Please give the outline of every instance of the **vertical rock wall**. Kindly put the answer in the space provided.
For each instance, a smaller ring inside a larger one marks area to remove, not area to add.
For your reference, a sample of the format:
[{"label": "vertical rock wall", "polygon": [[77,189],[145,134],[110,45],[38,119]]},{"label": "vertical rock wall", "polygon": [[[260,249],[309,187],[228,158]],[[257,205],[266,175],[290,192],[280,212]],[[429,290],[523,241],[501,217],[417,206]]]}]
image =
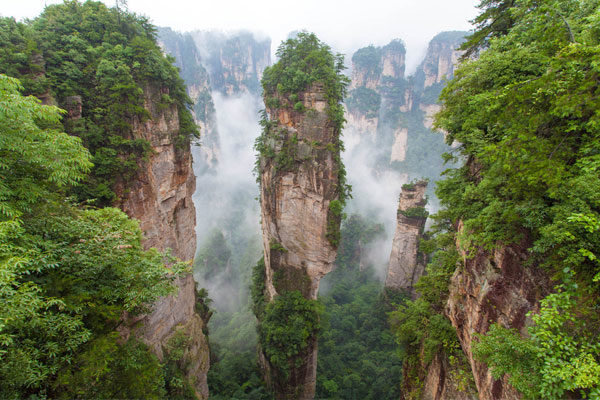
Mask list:
[{"label": "vertical rock wall", "polygon": [[[307,91],[300,93],[299,97],[307,111],[297,112],[292,107],[266,108],[270,121],[277,121],[276,126],[270,128],[271,133],[266,139],[277,156],[269,158],[262,156],[260,168],[261,190],[261,210],[266,280],[266,301],[272,301],[274,297],[287,291],[299,290],[305,298],[316,299],[320,279],[332,269],[337,249],[328,238],[328,229],[333,225],[339,227],[339,218],[332,214],[329,206],[331,201],[337,199],[338,187],[338,168],[336,156],[339,133],[329,119],[324,91],[321,85],[313,84]],[[316,337],[312,337],[302,357],[302,364],[293,368],[284,388],[275,386],[277,398],[291,398],[310,399],[314,397],[316,378],[317,344]],[[271,369],[263,355],[263,365],[267,371],[267,378],[278,373]],[[279,102],[286,105],[287,99],[280,96]],[[285,166],[281,157],[287,157]]]},{"label": "vertical rock wall", "polygon": [[[338,250],[326,237],[328,224],[330,201],[337,198],[337,167],[333,152],[328,149],[328,144],[337,143],[337,138],[326,113],[327,104],[321,86],[314,84],[311,89],[301,94],[308,112],[297,112],[290,109],[266,109],[270,119],[278,121],[277,129],[281,135],[279,140],[271,138],[276,152],[287,151],[283,147],[294,146],[289,155],[293,160],[293,166],[288,171],[281,171],[276,158],[265,160],[261,168],[261,210],[263,239],[267,269],[267,292],[269,301],[285,287],[277,287],[272,275],[275,269],[282,268],[305,275],[310,279],[300,288],[305,297],[316,299],[320,279],[331,270]],[[286,251],[272,250],[272,243],[279,243]],[[296,287],[297,282],[290,282]]]},{"label": "vertical rock wall", "polygon": [[534,266],[525,266],[528,254],[526,242],[518,245],[507,246],[490,253],[480,249],[469,255],[462,250],[461,268],[457,269],[451,280],[449,297],[445,312],[455,328],[462,348],[470,364],[479,396],[481,400],[517,399],[522,396],[508,384],[507,379],[494,380],[486,365],[473,359],[472,346],[476,334],[485,334],[492,323],[499,323],[504,327],[517,329],[526,335],[526,328],[531,322],[526,315],[530,311],[537,311],[539,307],[539,300],[547,295],[551,286],[545,272]]},{"label": "vertical rock wall", "polygon": [[[136,139],[144,138],[150,142],[153,152],[146,162],[141,163],[136,177],[126,186],[118,184],[115,190],[120,200],[119,206],[132,218],[138,219],[145,235],[144,244],[146,248],[154,247],[162,251],[170,248],[174,256],[186,261],[193,260],[196,246],[195,225],[196,219],[192,196],[195,189],[195,178],[192,171],[190,145],[176,145],[176,138],[179,131],[178,111],[175,104],[166,109],[157,107],[164,89],[148,84],[144,89],[145,107],[152,117],[144,122],[134,120],[133,135]],[[208,389],[206,375],[209,365],[209,352],[207,339],[203,331],[205,323],[195,311],[196,295],[194,278],[190,274],[177,279],[178,293],[159,300],[153,305],[151,313],[129,322],[134,334],[148,344],[161,360],[168,341],[176,334],[186,335],[188,344],[184,355],[185,373],[200,399],[208,399]],[[124,335],[129,335],[130,329],[124,329]]]},{"label": "vertical rock wall", "polygon": [[400,195],[397,216],[397,224],[384,287],[405,292],[414,298],[416,296],[414,285],[424,272],[425,266],[425,261],[419,253],[419,239],[421,238],[427,217],[424,207],[426,203],[425,194],[427,186],[427,181],[420,181],[414,184],[404,185]]}]

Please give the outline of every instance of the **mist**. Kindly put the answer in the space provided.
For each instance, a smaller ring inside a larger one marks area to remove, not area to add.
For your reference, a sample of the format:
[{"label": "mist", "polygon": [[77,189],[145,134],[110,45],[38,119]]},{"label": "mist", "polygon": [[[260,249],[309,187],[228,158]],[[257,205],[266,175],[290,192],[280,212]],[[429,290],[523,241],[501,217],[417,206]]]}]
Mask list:
[{"label": "mist", "polygon": [[375,268],[376,276],[384,281],[387,271],[387,267],[396,225],[396,214],[398,198],[402,185],[408,181],[408,175],[389,169],[383,169],[377,168],[376,163],[385,149],[377,146],[367,135],[359,132],[351,126],[347,126],[343,131],[343,138],[345,150],[342,156],[347,172],[348,181],[352,188],[352,199],[347,203],[346,214],[359,214],[370,219],[374,222],[383,224],[385,231],[385,235],[371,243],[363,256],[366,263],[370,264]]},{"label": "mist", "polygon": [[[255,262],[260,256],[260,210],[257,198],[259,191],[253,171],[255,158],[253,148],[254,139],[260,134],[258,110],[262,108],[262,104],[257,97],[247,93],[234,96],[225,96],[216,91],[212,93],[216,111],[216,121],[219,134],[219,153],[217,165],[213,168],[207,168],[203,163],[202,147],[194,146],[193,153],[197,188],[194,197],[197,214],[197,235],[198,251],[201,251],[214,232],[221,232],[230,246],[231,256],[226,269],[209,279],[204,279],[200,270],[195,272],[195,276],[200,286],[207,289],[215,307],[219,310],[232,310],[237,306],[246,288],[240,284],[241,275],[231,279],[232,274],[238,275],[242,263]],[[248,270],[252,265],[244,265]]]}]

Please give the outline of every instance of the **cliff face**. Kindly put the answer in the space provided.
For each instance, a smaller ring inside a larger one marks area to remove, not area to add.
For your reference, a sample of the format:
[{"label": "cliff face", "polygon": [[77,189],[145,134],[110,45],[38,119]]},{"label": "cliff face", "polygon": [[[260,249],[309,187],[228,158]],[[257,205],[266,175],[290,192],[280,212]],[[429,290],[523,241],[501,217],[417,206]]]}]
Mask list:
[{"label": "cliff face", "polygon": [[152,117],[144,122],[134,121],[133,128],[134,139],[148,139],[153,151],[147,163],[143,163],[131,185],[125,190],[121,187],[116,188],[121,200],[119,206],[132,217],[138,219],[145,234],[145,247],[171,248],[174,255],[184,260],[192,260],[195,250],[195,210],[191,197],[195,189],[195,178],[191,169],[191,155],[189,147],[179,148],[175,141],[179,128],[178,110],[174,104],[165,110],[159,110],[158,101],[163,91],[159,88],[148,85],[144,88],[144,105]]},{"label": "cliff face", "polygon": [[[338,164],[336,157],[338,138],[339,133],[328,117],[324,89],[320,84],[314,84],[298,96],[307,111],[297,112],[292,107],[266,108],[269,119],[278,123],[269,130],[277,134],[268,136],[266,145],[274,149],[275,157],[261,157],[260,173],[261,187],[261,211],[265,267],[265,297],[268,302],[288,291],[299,290],[306,299],[316,299],[320,279],[332,269],[337,250],[330,237],[332,228],[339,229],[340,217],[330,210],[330,203],[338,198]],[[313,335],[300,357],[301,362],[295,365],[287,378],[282,378],[279,372],[270,367],[266,357],[262,356],[263,366],[278,398],[291,398],[312,399],[315,393],[317,352],[317,338]],[[286,104],[288,100],[279,95],[279,103]],[[286,383],[278,386],[282,380]],[[283,156],[289,159],[282,161]]]},{"label": "cliff face", "polygon": [[534,266],[525,266],[528,255],[526,242],[519,245],[506,246],[491,253],[480,250],[471,255],[462,252],[462,268],[458,268],[451,279],[450,292],[445,312],[455,328],[462,348],[470,363],[480,399],[514,399],[522,397],[507,382],[506,378],[495,381],[486,365],[475,360],[472,353],[472,344],[476,334],[485,334],[492,323],[499,323],[504,327],[517,329],[526,335],[526,328],[531,322],[526,315],[529,311],[537,311],[539,307],[539,300],[549,292],[550,284],[546,274]]},{"label": "cliff face", "polygon": [[196,31],[191,34],[205,62],[205,67],[209,72],[212,89],[227,95],[249,92],[255,94],[260,94],[260,78],[264,69],[270,64],[270,39],[258,39],[250,32],[240,32],[232,34],[225,34],[214,32]]},{"label": "cliff face", "polygon": [[[148,84],[144,89],[145,107],[152,117],[144,122],[133,121],[133,137],[149,140],[153,150],[147,162],[141,163],[137,175],[125,189],[121,184],[115,189],[121,200],[119,206],[130,216],[139,220],[145,235],[144,244],[146,248],[154,247],[162,251],[170,248],[173,255],[183,260],[192,260],[196,248],[195,225],[195,209],[191,198],[195,188],[195,178],[192,172],[190,146],[177,147],[176,139],[179,129],[178,111],[175,104],[165,109],[157,107],[163,89]],[[133,333],[144,341],[162,359],[170,339],[176,334],[186,336],[187,344],[184,355],[185,373],[200,399],[208,398],[206,378],[209,362],[209,352],[207,340],[202,330],[205,324],[195,310],[196,298],[195,283],[191,274],[177,279],[178,293],[158,301],[153,307],[151,313],[130,322],[130,326],[136,323]],[[129,335],[129,327],[122,330],[125,336]]]},{"label": "cliff face", "polygon": [[[301,290],[306,297],[316,299],[320,279],[332,269],[337,250],[327,238],[327,232],[330,202],[337,197],[337,167],[333,153],[326,148],[328,144],[337,143],[334,130],[329,121],[326,111],[327,103],[321,86],[314,85],[301,95],[304,106],[312,111],[300,113],[289,109],[274,109],[267,107],[267,112],[271,120],[277,120],[280,134],[280,139],[273,143],[276,152],[286,151],[285,147],[296,141],[297,148],[291,156],[297,166],[288,171],[281,171],[275,159],[267,160],[261,167],[261,208],[263,239],[267,269],[267,286],[268,300],[287,288],[276,284],[273,279],[273,273],[279,269],[293,271],[309,278]],[[271,243],[278,243],[288,251],[271,250]]]},{"label": "cliff face", "polygon": [[403,186],[400,196],[397,214],[397,225],[392,247],[385,283],[385,287],[405,292],[415,299],[416,295],[414,286],[425,270],[425,261],[419,253],[418,247],[427,217],[424,207],[426,203],[425,194],[427,186],[427,181],[420,181],[414,184]]},{"label": "cliff face", "polygon": [[202,146],[198,154],[201,158],[194,161],[197,163],[201,163],[203,167],[214,168],[219,158],[220,150],[220,140],[216,122],[215,108],[212,95],[212,89],[209,74],[205,66],[206,62],[203,58],[191,34],[174,32],[169,28],[158,28],[159,43],[164,52],[175,58],[175,64],[180,70],[180,75],[184,80],[187,88],[187,92],[194,105],[192,110],[195,122],[200,127],[202,134]]}]

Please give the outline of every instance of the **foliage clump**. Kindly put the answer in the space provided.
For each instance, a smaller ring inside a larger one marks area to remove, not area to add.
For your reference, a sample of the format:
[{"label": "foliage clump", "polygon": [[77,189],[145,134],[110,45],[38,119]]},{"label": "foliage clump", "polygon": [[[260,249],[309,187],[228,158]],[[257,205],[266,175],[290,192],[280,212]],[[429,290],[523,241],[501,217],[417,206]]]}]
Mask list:
[{"label": "foliage clump", "polygon": [[252,273],[251,290],[252,310],[256,316],[260,321],[264,313],[266,301],[265,296],[265,290],[266,286],[265,282],[266,276],[264,258],[261,258],[253,268]]},{"label": "foliage clump", "polygon": [[158,397],[164,394],[161,365],[145,346],[134,341],[119,345],[117,328],[125,312],[135,315],[147,311],[148,304],[174,291],[173,280],[180,273],[187,270],[188,266],[154,250],[144,251],[141,244],[142,233],[137,223],[115,208],[83,209],[76,207],[66,195],[68,187],[81,181],[90,169],[90,154],[81,144],[81,139],[44,126],[55,126],[61,115],[56,107],[41,105],[37,99],[19,94],[19,81],[0,74],[0,234],[0,391],[1,398],[54,397]]},{"label": "foliage clump", "polygon": [[0,36],[3,51],[0,55],[0,71],[24,80],[26,93],[54,100],[65,108],[75,95],[81,97],[81,118],[64,118],[61,129],[82,139],[84,145],[91,153],[94,166],[82,183],[73,190],[79,201],[89,201],[99,206],[112,205],[117,202],[116,183],[126,184],[135,176],[135,172],[151,153],[150,143],[145,138],[134,138],[133,128],[154,116],[144,106],[144,96],[148,94],[156,105],[155,114],[175,106],[180,129],[172,139],[180,147],[188,145],[190,138],[197,137],[199,133],[189,110],[192,104],[172,58],[164,57],[156,41],[156,30],[147,19],[115,8],[110,9],[100,2],[69,0],[62,4],[47,6],[41,16],[25,23],[17,23],[11,18],[0,18],[0,27],[8,29]]},{"label": "foliage clump", "polygon": [[276,53],[278,60],[274,65],[266,68],[263,74],[262,83],[265,99],[274,96],[288,96],[294,105],[298,100],[300,93],[305,92],[314,83],[321,83],[329,106],[328,113],[332,122],[339,132],[344,121],[343,110],[341,103],[345,96],[349,79],[342,74],[344,68],[343,55],[339,54],[334,55],[331,51],[330,47],[321,42],[313,33],[301,32],[296,37],[287,40],[281,44]]},{"label": "foliage clump", "polygon": [[360,86],[350,92],[346,102],[349,112],[357,112],[366,116],[366,118],[375,118],[379,115],[379,111],[381,104],[381,95],[374,90],[363,86]]},{"label": "foliage clump", "polygon": [[[444,207],[436,218],[468,255],[500,248],[517,243],[528,248],[528,260],[521,268],[541,267],[555,280],[555,291],[542,300],[540,312],[530,314],[534,325],[528,328],[529,337],[522,337],[514,331],[495,325],[474,346],[474,355],[488,364],[496,378],[507,374],[511,384],[527,398],[562,398],[566,396],[594,397],[600,395],[600,363],[598,306],[589,300],[599,295],[600,268],[597,259],[599,253],[600,187],[598,177],[600,140],[597,78],[599,74],[597,58],[600,53],[600,36],[596,27],[600,10],[596,1],[516,1],[481,1],[483,12],[477,20],[481,25],[466,46],[472,51],[481,51],[478,58],[465,60],[441,94],[443,107],[436,119],[436,126],[447,132],[446,143],[460,142],[457,152],[466,165],[446,171],[446,179],[438,183],[437,193]],[[440,292],[447,292],[447,285],[439,286],[426,276],[420,280]],[[463,229],[455,232],[460,221]]]},{"label": "foliage clump", "polygon": [[343,212],[343,208],[344,206],[342,202],[338,200],[332,200],[329,205],[327,219],[327,226],[326,237],[333,246],[337,247],[340,241],[341,234],[340,231],[340,225],[341,221],[345,218],[345,214]]},{"label": "foliage clump", "polygon": [[429,214],[429,213],[425,207],[421,206],[415,206],[417,207],[412,207],[405,210],[398,209],[397,213],[399,214],[397,215],[402,215],[409,218],[427,218]]},{"label": "foliage clump", "polygon": [[[491,367],[492,375],[497,379],[507,374],[509,383],[522,393],[525,398],[533,399],[541,397],[547,398],[563,398],[566,393],[588,393],[590,398],[597,398],[600,394],[600,362],[598,358],[599,346],[597,341],[590,341],[587,324],[592,320],[597,327],[598,315],[590,315],[588,309],[596,306],[589,303],[591,299],[576,298],[572,291],[563,286],[555,293],[551,294],[541,301],[541,308],[539,314],[530,314],[534,325],[527,328],[530,337],[524,339],[517,331],[504,328],[498,324],[493,324],[486,335],[482,335],[473,347],[474,355]],[[578,309],[583,309],[586,315],[579,315]],[[583,331],[583,338],[577,336]],[[524,373],[528,379],[522,379]]]},{"label": "foliage clump", "polygon": [[355,68],[357,68],[365,73],[365,79],[371,79],[379,77],[383,69],[382,60],[382,49],[371,45],[360,49],[355,52],[351,58]]},{"label": "foliage clump", "polygon": [[262,349],[270,364],[277,369],[277,375],[286,381],[292,368],[298,367],[304,362],[303,358],[307,356],[304,352],[308,347],[311,340],[315,340],[320,328],[319,316],[322,311],[322,305],[315,300],[306,299],[299,291],[287,291],[274,298],[272,302],[267,304],[259,325],[259,339]]}]

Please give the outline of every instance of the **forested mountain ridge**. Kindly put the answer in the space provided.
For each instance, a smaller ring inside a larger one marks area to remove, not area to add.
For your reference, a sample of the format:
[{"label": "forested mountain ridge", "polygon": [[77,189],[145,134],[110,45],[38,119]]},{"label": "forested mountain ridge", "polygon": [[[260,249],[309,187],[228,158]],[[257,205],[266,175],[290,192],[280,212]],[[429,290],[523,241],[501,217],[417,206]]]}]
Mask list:
[{"label": "forested mountain ridge", "polygon": [[434,125],[447,132],[447,143],[459,142],[455,155],[467,161],[462,167],[450,169],[436,191],[444,208],[434,217],[439,235],[425,247],[434,255],[416,289],[422,297],[401,307],[394,315],[399,342],[406,352],[405,375],[405,396],[445,398],[449,376],[460,383],[461,377],[472,375],[480,399],[544,398],[597,398],[600,394],[600,363],[598,305],[598,220],[600,211],[598,177],[598,57],[600,38],[597,24],[600,13],[597,1],[516,1],[481,1],[482,17],[477,30],[464,47],[468,54],[479,54],[476,59],[466,59],[441,94],[442,107]]},{"label": "forested mountain ridge", "polygon": [[[3,253],[3,266],[10,272],[1,289],[9,308],[2,308],[2,397],[19,397],[31,394],[55,397],[160,397],[207,398],[208,345],[203,330],[206,323],[195,309],[204,310],[188,268],[173,257],[189,261],[195,253],[195,211],[191,198],[196,186],[191,167],[190,140],[199,135],[188,107],[192,106],[177,70],[156,45],[155,29],[145,18],[95,2],[70,1],[47,7],[40,17],[23,24],[6,17],[0,21],[1,40],[0,71],[23,80],[23,93],[37,95],[47,104],[56,104],[68,110],[61,121],[55,108],[40,108],[29,98],[18,100],[14,82],[5,77],[3,100],[10,103],[4,110],[3,137],[20,134],[14,118],[25,118],[28,129],[41,135],[37,147],[29,149],[24,164],[7,164],[10,174],[2,176],[3,185],[11,190],[4,197],[3,225],[13,227],[3,241],[9,245]],[[14,136],[15,142],[3,141],[3,159],[10,160],[28,140],[26,136]],[[37,305],[20,311],[15,302],[24,295],[35,299]],[[24,198],[23,185],[33,184],[41,188]],[[131,221],[124,213],[106,206],[117,206],[140,222]],[[20,260],[11,256],[14,250],[27,255]],[[42,165],[41,175],[27,165]],[[71,134],[50,139],[58,130]],[[44,170],[56,171],[44,179]],[[45,331],[45,324],[57,325]],[[55,324],[62,319],[70,325]],[[42,158],[36,152],[48,151]]]}]

